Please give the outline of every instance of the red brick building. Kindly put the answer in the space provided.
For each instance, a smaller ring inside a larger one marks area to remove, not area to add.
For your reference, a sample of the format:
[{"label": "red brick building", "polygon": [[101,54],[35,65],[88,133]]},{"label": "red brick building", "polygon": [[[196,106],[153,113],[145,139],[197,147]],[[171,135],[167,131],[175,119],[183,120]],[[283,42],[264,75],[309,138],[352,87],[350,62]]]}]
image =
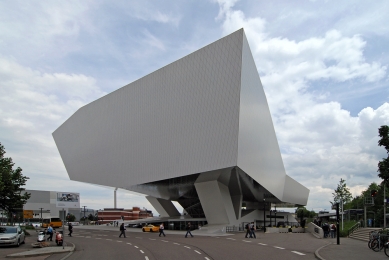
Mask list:
[{"label": "red brick building", "polygon": [[125,221],[132,220],[145,219],[143,218],[153,217],[153,215],[152,211],[144,209],[140,209],[139,207],[133,207],[132,209],[114,208],[106,208],[102,211],[98,211],[98,215],[99,223],[102,224],[108,223],[121,219]]}]

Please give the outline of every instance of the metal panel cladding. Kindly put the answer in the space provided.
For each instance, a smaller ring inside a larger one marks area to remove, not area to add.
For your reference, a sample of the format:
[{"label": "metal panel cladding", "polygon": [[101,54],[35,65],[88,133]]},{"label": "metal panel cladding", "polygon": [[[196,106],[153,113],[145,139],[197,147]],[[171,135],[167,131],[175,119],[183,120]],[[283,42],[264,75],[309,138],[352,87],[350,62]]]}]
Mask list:
[{"label": "metal panel cladding", "polygon": [[117,187],[124,187],[224,168],[237,165],[241,73],[243,28],[128,85],[121,88],[81,108],[53,133],[54,138],[70,178],[79,181]]}]

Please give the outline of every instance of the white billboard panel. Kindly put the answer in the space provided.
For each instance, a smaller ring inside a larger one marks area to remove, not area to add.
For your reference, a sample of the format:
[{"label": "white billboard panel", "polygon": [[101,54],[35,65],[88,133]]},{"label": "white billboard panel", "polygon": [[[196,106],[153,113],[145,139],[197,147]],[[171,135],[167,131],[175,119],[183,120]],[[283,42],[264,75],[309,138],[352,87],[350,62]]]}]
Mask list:
[{"label": "white billboard panel", "polygon": [[69,192],[57,192],[56,203],[56,207],[67,208],[80,208],[80,195],[79,193]]}]

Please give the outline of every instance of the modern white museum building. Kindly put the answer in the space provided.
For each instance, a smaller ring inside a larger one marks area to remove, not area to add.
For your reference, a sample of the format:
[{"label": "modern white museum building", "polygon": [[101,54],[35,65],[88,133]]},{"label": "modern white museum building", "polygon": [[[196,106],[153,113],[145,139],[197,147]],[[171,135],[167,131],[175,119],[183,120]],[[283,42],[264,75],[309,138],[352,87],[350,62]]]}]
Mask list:
[{"label": "modern white museum building", "polygon": [[184,209],[188,217],[206,219],[208,225],[239,225],[243,222],[262,220],[269,217],[270,205],[307,205],[309,190],[286,174],[265,94],[260,79],[244,30],[241,29],[115,91],[80,108],[52,134],[71,180],[129,190],[147,195],[149,201],[162,217],[174,218],[180,214],[171,201],[177,201]]}]

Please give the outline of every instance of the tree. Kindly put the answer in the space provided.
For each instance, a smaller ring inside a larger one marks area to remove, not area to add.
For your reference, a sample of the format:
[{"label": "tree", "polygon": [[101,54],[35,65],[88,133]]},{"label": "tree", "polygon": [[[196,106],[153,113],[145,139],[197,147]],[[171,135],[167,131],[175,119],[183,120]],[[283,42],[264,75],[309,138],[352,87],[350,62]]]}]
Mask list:
[{"label": "tree", "polygon": [[330,202],[332,205],[343,202],[343,204],[346,204],[352,201],[352,195],[346,185],[345,180],[344,180],[341,178],[336,190],[332,194],[334,197],[334,202]]},{"label": "tree", "polygon": [[93,221],[94,220],[94,216],[91,214],[89,214],[87,218],[89,219],[87,220]]},{"label": "tree", "polygon": [[22,208],[27,201],[30,197],[30,194],[26,192],[23,192],[25,189],[21,187],[26,184],[28,177],[22,175],[22,169],[19,167],[13,170],[14,164],[11,158],[4,158],[5,152],[4,146],[0,142],[0,207],[5,210],[11,214],[15,211],[13,210]]},{"label": "tree", "polygon": [[75,216],[73,214],[69,214],[66,216],[66,220],[69,222],[74,222],[75,220]]},{"label": "tree", "polygon": [[387,152],[387,158],[383,158],[382,161],[379,161],[378,166],[378,173],[379,171],[378,177],[380,177],[385,185],[388,183],[389,179],[389,126],[385,125],[384,125],[379,128],[379,135],[381,138],[378,142],[379,147],[380,146],[384,146]]}]

